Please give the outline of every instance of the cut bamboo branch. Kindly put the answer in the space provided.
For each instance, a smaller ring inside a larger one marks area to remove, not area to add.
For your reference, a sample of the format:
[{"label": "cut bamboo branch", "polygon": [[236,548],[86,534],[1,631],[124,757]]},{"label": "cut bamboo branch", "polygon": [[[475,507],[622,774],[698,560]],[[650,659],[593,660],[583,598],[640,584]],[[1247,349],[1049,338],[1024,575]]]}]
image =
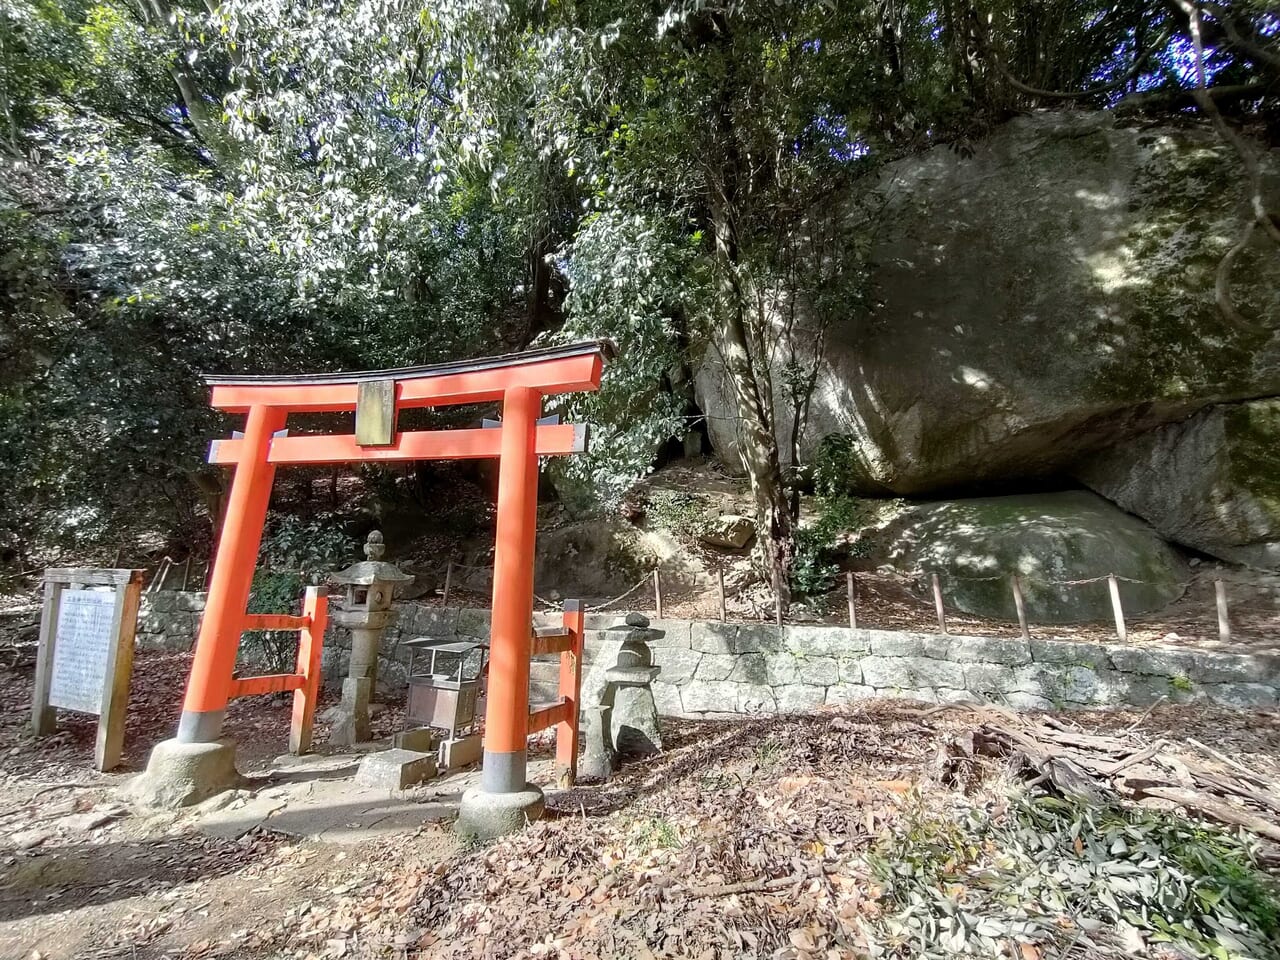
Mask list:
[{"label": "cut bamboo branch", "polygon": [[938,626],[941,633],[946,634],[947,630],[944,607],[939,575],[936,572],[931,575],[932,589]]},{"label": "cut bamboo branch", "polygon": [[447,607],[451,588],[452,575],[453,567],[453,561],[448,561],[446,569],[446,573],[442,595],[442,605]]},{"label": "cut bamboo branch", "polygon": [[1176,803],[1192,815],[1243,828],[1280,844],[1280,789],[1247,767],[1192,739],[1186,742],[1233,768],[1231,773],[1208,767],[1202,758],[1180,757],[1167,740],[1134,744],[1128,730],[1124,737],[1089,734],[1065,729],[1063,724],[983,708],[988,716],[995,714],[1000,720],[985,719],[976,728],[953,737],[947,754],[951,758],[977,755],[1006,758],[1031,786],[1048,784],[1064,795],[1105,799],[1110,792],[1132,800],[1155,798]]},{"label": "cut bamboo branch", "polygon": [[1199,792],[1172,787],[1152,786],[1141,791],[1144,796],[1155,797],[1172,801],[1190,811],[1228,825],[1240,826],[1258,835],[1280,843],[1280,826],[1261,817]]},{"label": "cut bamboo branch", "polygon": [[1192,776],[1198,785],[1211,789],[1216,793],[1233,795],[1250,801],[1259,806],[1270,810],[1276,814],[1280,814],[1280,794],[1274,790],[1263,792],[1228,779],[1205,771],[1192,770]]},{"label": "cut bamboo branch", "polygon": [[722,569],[717,569],[716,574],[719,618],[720,622],[725,622],[727,618],[726,607],[726,600],[724,578],[724,574]]},{"label": "cut bamboo branch", "polygon": [[1187,738],[1187,743],[1203,751],[1215,759],[1237,771],[1256,784],[1265,787],[1269,786],[1269,782],[1257,773],[1238,761],[1194,738]]},{"label": "cut bamboo branch", "polygon": [[1151,759],[1167,746],[1167,742],[1161,738],[1147,747],[1113,764],[1104,771],[1106,776],[1114,776],[1125,770]]},{"label": "cut bamboo branch", "polygon": [[658,619],[663,619],[663,602],[659,570],[655,568],[653,572],[653,586],[655,605],[655,611]]}]

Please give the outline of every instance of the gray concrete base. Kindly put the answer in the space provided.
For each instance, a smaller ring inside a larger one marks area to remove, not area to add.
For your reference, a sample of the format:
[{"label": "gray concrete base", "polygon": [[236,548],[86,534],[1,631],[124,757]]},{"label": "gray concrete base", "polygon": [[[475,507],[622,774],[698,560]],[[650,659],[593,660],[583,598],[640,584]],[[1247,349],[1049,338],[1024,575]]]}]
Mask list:
[{"label": "gray concrete base", "polygon": [[394,791],[407,789],[436,776],[437,764],[435,755],[396,748],[368,754],[361,760],[355,780],[358,785]]},{"label": "gray concrete base", "polygon": [[170,738],[157,744],[150,755],[146,770],[123,787],[122,794],[125,799],[144,806],[173,809],[197,804],[221,792],[242,786],[245,782],[235,768],[235,741],[225,739],[208,743],[186,743]]},{"label": "gray concrete base", "polygon": [[540,818],[545,808],[543,791],[535,785],[527,784],[525,790],[511,793],[490,793],[478,788],[469,789],[463,794],[455,827],[458,834],[464,837],[485,840],[520,831],[529,823]]}]

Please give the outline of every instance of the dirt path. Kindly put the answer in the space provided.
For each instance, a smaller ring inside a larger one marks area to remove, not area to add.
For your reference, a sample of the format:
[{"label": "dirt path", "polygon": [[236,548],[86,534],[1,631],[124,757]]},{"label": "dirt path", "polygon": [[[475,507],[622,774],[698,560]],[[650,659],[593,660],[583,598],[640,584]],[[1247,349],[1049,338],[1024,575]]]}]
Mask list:
[{"label": "dirt path", "polygon": [[[141,768],[155,742],[172,735],[190,661],[189,654],[140,652],[136,659],[122,768],[105,775],[91,768],[95,718],[61,711],[57,734],[36,741],[29,733],[32,657],[19,655],[0,668],[0,960],[233,956],[260,956],[284,928],[305,918],[307,902],[349,885],[353,862],[365,869],[386,856],[387,842],[378,838],[356,847],[312,842],[261,828],[235,840],[205,835],[187,815],[138,816],[116,800],[116,790]],[[288,706],[266,697],[233,703],[226,730],[237,740],[242,771],[260,769],[287,744]],[[446,857],[456,848],[450,833],[436,827],[418,843]],[[379,734],[395,726],[398,711],[393,708],[376,718]]]},{"label": "dirt path", "polygon": [[[446,823],[430,823],[354,844],[318,843],[258,829],[237,840],[214,839],[195,830],[189,816],[131,816],[111,800],[112,777],[86,787],[55,786],[8,775],[0,800],[9,848],[0,853],[0,959],[71,960],[232,957],[306,959],[545,956],[631,958],[657,956],[852,958],[859,954],[838,945],[885,910],[873,854],[906,826],[964,807],[1000,810],[1009,785],[999,770],[966,787],[942,785],[935,776],[939,745],[972,722],[965,709],[943,710],[882,701],[850,712],[801,717],[665,723],[666,753],[629,764],[606,785],[586,785],[550,796],[548,818],[524,833],[481,848],[460,848]],[[1270,776],[1280,772],[1280,715],[1183,708],[1071,716],[1082,732],[1104,730],[1180,743],[1207,738]]]}]

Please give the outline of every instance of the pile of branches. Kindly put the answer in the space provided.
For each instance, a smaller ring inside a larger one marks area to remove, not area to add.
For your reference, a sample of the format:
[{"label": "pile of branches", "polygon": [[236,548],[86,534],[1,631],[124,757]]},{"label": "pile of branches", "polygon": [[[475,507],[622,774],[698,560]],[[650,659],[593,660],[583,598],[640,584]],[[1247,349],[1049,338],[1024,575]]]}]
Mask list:
[{"label": "pile of branches", "polygon": [[974,727],[950,737],[940,750],[939,763],[942,778],[951,784],[968,785],[979,775],[975,758],[1000,758],[1034,785],[1045,785],[1070,799],[1099,804],[1117,799],[1155,808],[1180,807],[1194,815],[1231,827],[1242,827],[1268,843],[1264,856],[1269,863],[1280,864],[1280,771],[1266,771],[1250,767],[1191,737],[1173,742],[1162,737],[1153,741],[1134,733],[1141,720],[1119,736],[1088,733],[1068,721],[1053,716],[1031,717],[989,708],[984,719]]}]

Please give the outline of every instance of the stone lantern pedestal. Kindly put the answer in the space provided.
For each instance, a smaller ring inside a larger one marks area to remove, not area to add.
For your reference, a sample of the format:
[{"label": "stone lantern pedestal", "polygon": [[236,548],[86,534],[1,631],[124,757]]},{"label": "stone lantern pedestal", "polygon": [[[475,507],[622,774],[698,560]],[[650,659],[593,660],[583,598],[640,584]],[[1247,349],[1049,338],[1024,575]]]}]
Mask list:
[{"label": "stone lantern pedestal", "polygon": [[411,582],[414,578],[401,572],[395,565],[381,561],[385,548],[382,534],[375,530],[370,533],[364,547],[366,559],[334,575],[333,582],[346,588],[345,598],[331,614],[332,623],[351,630],[352,643],[347,677],[343,681],[341,701],[335,709],[336,715],[330,730],[329,742],[336,745],[353,745],[370,739],[369,707],[375,690],[379,646],[384,630],[393,621],[392,601],[395,585]]},{"label": "stone lantern pedestal", "polygon": [[606,781],[617,767],[617,758],[613,749],[610,719],[612,707],[605,702],[585,709],[586,717],[584,733],[584,752],[578,763],[578,776],[580,780],[591,781]]}]

